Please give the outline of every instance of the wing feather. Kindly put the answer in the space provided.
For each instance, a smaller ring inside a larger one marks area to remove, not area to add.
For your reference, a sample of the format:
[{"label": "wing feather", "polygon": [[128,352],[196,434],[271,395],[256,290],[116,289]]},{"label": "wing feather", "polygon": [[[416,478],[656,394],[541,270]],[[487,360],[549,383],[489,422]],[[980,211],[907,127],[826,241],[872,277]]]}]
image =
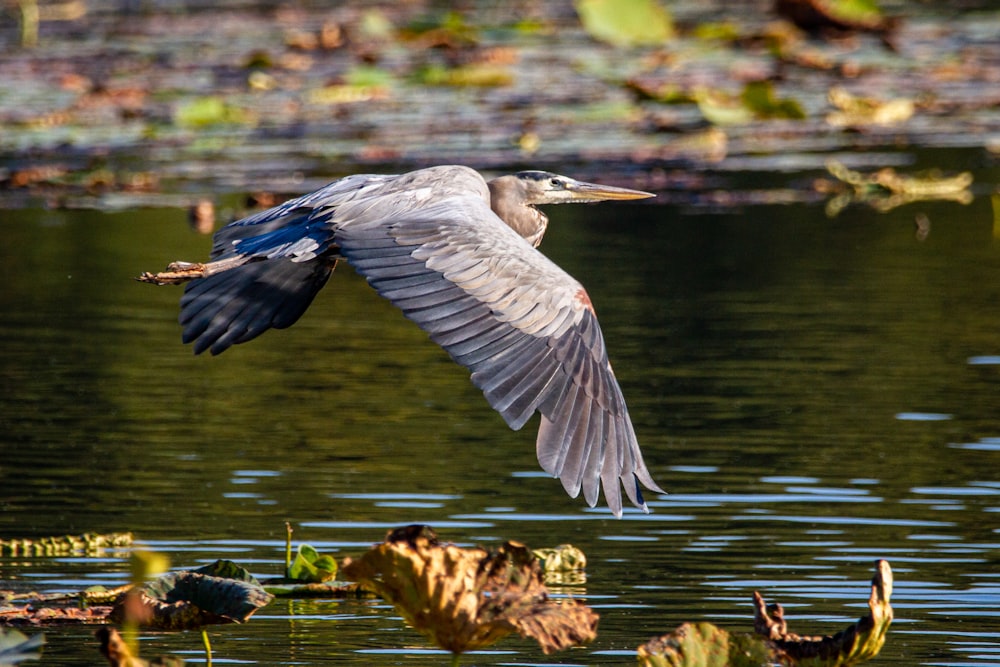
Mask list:
[{"label": "wing feather", "polygon": [[536,410],[542,413],[536,452],[544,470],[561,478],[564,488],[574,497],[582,490],[589,505],[596,503],[601,485],[613,513],[621,514],[621,484],[630,500],[646,509],[637,491],[637,480],[658,491],[644,465],[619,387],[608,361],[600,329],[582,287],[496,217],[482,198],[455,195],[390,219],[352,221],[338,228],[335,240],[341,252],[381,295],[389,299],[422,328],[458,362],[472,371],[472,381],[512,428],[520,428]]}]

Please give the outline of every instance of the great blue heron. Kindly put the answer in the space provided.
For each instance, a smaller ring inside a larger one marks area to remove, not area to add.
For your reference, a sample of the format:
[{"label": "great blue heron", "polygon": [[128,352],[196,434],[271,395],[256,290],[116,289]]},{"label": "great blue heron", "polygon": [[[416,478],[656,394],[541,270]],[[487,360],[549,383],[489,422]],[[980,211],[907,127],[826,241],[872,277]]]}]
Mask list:
[{"label": "great blue heron", "polygon": [[520,429],[537,410],[542,414],[536,454],[543,470],[559,478],[571,497],[583,490],[588,505],[595,506],[602,483],[607,504],[617,517],[622,511],[620,480],[630,501],[647,512],[638,483],[660,493],[644,462],[621,391],[610,364],[592,304],[583,286],[537,250],[549,220],[535,205],[653,197],[646,192],[586,183],[544,171],[525,171],[486,182],[478,172],[463,166],[437,166],[400,175],[352,175],[333,182],[319,190],[231,224],[217,231],[209,263],[174,262],[159,274],[144,273],[139,280],[161,284],[190,281],[180,303],[184,343],[193,343],[195,352],[221,353],[232,345],[247,342],[270,328],[286,328],[298,320],[328,279],[338,259],[344,258],[376,289],[472,373],[471,379],[512,429]]}]

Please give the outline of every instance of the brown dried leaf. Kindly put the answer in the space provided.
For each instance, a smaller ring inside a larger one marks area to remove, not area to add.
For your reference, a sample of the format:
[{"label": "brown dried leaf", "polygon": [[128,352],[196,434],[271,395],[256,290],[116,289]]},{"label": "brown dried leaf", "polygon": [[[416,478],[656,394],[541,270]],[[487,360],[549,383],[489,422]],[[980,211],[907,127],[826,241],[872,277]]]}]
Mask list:
[{"label": "brown dried leaf", "polygon": [[52,625],[102,623],[106,622],[112,610],[111,606],[94,606],[83,609],[76,607],[38,607],[26,606],[0,609],[0,625],[20,625],[43,626]]},{"label": "brown dried leaf", "polygon": [[492,553],[479,548],[467,549],[439,543],[433,530],[425,526],[408,526],[391,532],[384,543],[373,548],[358,561],[346,560],[341,571],[346,577],[372,589],[398,609],[409,624],[446,650],[458,653],[490,645],[512,632],[535,639],[546,654],[590,640],[596,636],[597,614],[578,601],[569,601],[559,604],[549,599],[538,562],[525,546],[509,542]]}]

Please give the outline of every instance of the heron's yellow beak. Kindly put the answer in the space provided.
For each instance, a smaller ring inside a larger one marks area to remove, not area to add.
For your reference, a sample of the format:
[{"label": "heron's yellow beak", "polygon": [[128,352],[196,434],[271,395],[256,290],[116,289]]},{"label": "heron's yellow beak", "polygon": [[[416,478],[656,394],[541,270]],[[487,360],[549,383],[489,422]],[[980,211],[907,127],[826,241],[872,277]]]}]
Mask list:
[{"label": "heron's yellow beak", "polygon": [[648,192],[578,181],[568,181],[565,189],[569,196],[566,201],[593,202],[611,200],[631,200],[655,197],[656,195]]}]

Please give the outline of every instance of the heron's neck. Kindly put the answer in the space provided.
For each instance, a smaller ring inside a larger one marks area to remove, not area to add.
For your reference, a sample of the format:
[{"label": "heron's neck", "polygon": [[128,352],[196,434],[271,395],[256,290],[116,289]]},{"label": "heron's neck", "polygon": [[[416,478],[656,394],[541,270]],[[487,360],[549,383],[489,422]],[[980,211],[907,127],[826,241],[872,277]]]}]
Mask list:
[{"label": "heron's neck", "polygon": [[535,247],[540,244],[547,228],[548,220],[547,216],[539,210],[530,205],[515,201],[505,197],[499,197],[494,195],[491,199],[491,208],[505,223]]}]

